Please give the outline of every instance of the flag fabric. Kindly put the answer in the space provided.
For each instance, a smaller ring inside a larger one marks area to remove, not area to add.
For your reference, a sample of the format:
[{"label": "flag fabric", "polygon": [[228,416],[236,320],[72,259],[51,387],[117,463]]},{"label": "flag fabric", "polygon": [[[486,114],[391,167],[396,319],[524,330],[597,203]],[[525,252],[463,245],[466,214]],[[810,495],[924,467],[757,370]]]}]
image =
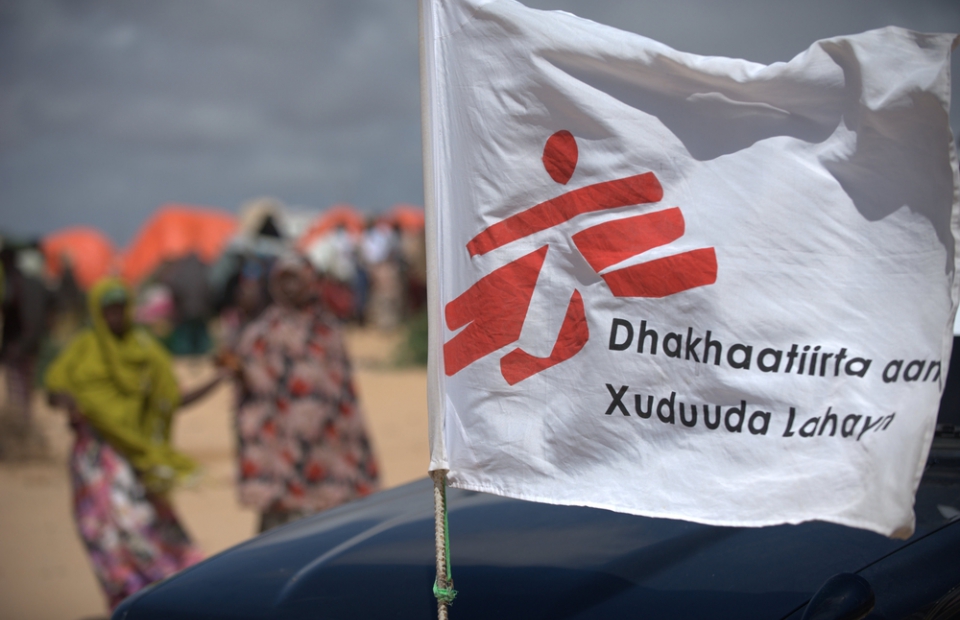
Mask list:
[{"label": "flag fabric", "polygon": [[430,469],[445,469],[451,486],[525,499],[732,526],[761,526],[819,519],[903,537],[914,531],[913,501],[931,441],[951,350],[957,301],[958,173],[949,117],[949,58],[958,38],[952,34],[923,34],[892,27],[817,42],[789,62],[769,65],[679,52],[655,41],[563,13],[533,10],[510,0],[424,0],[422,13],[425,170],[431,279]]}]

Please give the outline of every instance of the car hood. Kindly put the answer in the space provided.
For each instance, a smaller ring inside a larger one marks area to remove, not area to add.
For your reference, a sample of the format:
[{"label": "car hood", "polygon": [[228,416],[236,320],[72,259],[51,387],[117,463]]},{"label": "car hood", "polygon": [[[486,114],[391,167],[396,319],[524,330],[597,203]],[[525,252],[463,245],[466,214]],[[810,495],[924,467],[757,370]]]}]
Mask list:
[{"label": "car hood", "polygon": [[[826,579],[838,572],[854,572],[907,543],[860,530],[819,522],[763,528],[714,527],[679,521],[639,517],[590,508],[547,505],[452,489],[449,498],[453,577],[459,593],[451,611],[458,618],[580,618],[642,613],[645,618],[782,618],[803,605]],[[117,608],[116,620],[184,619],[427,618],[435,616],[432,485],[423,480],[273,530],[209,559],[139,593]]]}]

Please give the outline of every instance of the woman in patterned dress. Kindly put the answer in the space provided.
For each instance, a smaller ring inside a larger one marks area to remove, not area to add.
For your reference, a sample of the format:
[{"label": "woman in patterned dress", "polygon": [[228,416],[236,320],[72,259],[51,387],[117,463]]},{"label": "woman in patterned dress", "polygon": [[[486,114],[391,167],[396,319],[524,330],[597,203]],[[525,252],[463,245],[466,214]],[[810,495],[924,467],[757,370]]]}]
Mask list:
[{"label": "woman in patterned dress", "polygon": [[174,410],[203,396],[224,376],[223,372],[199,389],[182,395],[175,379],[170,358],[157,341],[143,329],[132,326],[131,294],[118,279],[105,279],[94,285],[89,295],[89,308],[92,326],[77,336],[51,365],[45,379],[51,402],[67,409],[76,438],[69,462],[72,482],[74,517],[97,576],[112,609],[132,593],[203,559],[175,516],[167,495],[174,484],[194,471],[193,461],[173,449],[169,441]]},{"label": "woman in patterned dress", "polygon": [[270,290],[274,303],[243,330],[234,354],[240,387],[236,421],[238,440],[240,501],[261,512],[260,532],[301,517],[372,493],[378,486],[377,466],[358,403],[341,329],[337,321],[317,300],[317,278],[308,262],[301,256],[292,255],[279,258],[270,275]]}]

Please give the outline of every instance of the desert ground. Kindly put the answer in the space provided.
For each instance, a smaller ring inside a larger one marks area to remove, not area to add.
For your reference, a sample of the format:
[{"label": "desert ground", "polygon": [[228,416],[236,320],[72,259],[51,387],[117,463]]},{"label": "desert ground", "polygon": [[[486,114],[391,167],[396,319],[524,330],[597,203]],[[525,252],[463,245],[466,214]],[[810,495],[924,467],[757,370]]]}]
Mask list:
[{"label": "desert ground", "polygon": [[[39,391],[35,397],[35,415],[50,444],[46,458],[17,462],[0,462],[0,620],[75,620],[107,617],[108,612],[71,519],[69,481],[66,462],[72,439],[63,414],[47,407]],[[396,367],[391,361],[401,336],[356,329],[348,331],[348,343],[354,360],[358,389],[380,461],[384,489],[426,476],[428,458],[425,368]],[[223,383],[209,398],[181,411],[175,430],[175,445],[200,462],[204,470],[195,484],[177,491],[173,499],[187,528],[204,552],[209,556],[255,535],[256,515],[237,504],[234,487],[232,412],[232,386]],[[177,371],[184,388],[197,384],[213,370],[204,359],[177,360]]]}]

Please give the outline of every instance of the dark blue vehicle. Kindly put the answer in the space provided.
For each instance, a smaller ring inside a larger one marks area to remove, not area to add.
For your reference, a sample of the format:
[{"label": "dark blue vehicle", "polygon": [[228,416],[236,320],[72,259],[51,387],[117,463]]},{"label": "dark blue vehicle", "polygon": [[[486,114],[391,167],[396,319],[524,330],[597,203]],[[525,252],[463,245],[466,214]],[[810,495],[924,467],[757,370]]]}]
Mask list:
[{"label": "dark blue vehicle", "polygon": [[[891,540],[862,530],[818,522],[765,528],[712,527],[679,521],[638,517],[589,508],[552,506],[451,489],[449,496],[453,575],[459,595],[449,611],[454,619],[536,618],[751,619],[820,620],[846,618],[941,620],[960,616],[960,370],[953,361],[943,398],[937,434],[916,503],[917,531],[908,541]],[[114,620],[314,619],[435,618],[432,482],[422,480],[269,532],[214,557],[128,599],[115,611]]]}]

